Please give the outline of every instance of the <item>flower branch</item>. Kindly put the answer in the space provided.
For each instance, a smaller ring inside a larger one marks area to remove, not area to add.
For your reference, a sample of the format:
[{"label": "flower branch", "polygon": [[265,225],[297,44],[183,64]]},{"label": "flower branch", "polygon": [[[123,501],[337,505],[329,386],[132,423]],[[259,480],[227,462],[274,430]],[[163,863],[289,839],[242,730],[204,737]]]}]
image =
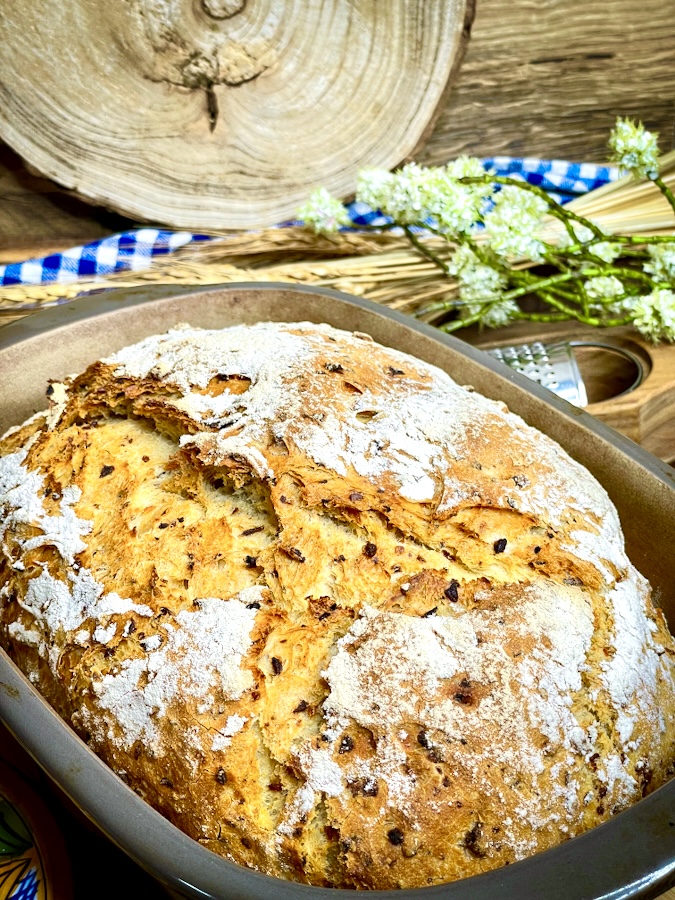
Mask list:
[{"label": "flower branch", "polygon": [[[448,281],[447,297],[422,307],[417,314],[445,316],[439,327],[449,332],[475,324],[488,327],[501,327],[515,321],[556,322],[572,319],[596,327],[633,324],[647,339],[675,341],[675,235],[633,236],[606,233],[598,224],[560,204],[540,187],[521,180],[486,172],[478,159],[462,157],[443,167],[423,168],[412,162],[395,172],[373,170],[360,172],[355,198],[388,217],[387,229],[399,227],[418,253],[431,262]],[[609,139],[613,159],[624,171],[653,182],[675,212],[675,196],[660,174],[657,136],[629,120],[619,119]],[[298,214],[308,226],[325,233],[350,225],[345,207],[320,188]],[[544,225],[553,218],[562,224],[562,234],[548,238]],[[431,246],[425,235],[441,236],[447,243],[447,255]],[[540,306],[531,312],[533,298]]]}]

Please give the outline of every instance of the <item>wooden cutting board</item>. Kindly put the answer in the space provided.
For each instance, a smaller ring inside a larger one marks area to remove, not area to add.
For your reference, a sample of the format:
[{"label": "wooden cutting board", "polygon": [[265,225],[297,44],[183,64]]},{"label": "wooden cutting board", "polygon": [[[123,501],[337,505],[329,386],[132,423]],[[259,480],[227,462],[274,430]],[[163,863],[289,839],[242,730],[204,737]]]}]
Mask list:
[{"label": "wooden cutting board", "polygon": [[391,168],[418,151],[443,110],[468,40],[474,13],[474,0],[408,0],[398,3],[332,0],[295,5],[278,0],[190,0],[114,2],[107,0],[71,0],[66,5],[44,0],[22,3],[0,0],[0,48],[12,48],[0,56],[0,137],[35,170],[82,197],[138,219],[193,230],[260,227],[291,218],[313,188],[322,185],[341,198],[353,194],[359,168]]}]

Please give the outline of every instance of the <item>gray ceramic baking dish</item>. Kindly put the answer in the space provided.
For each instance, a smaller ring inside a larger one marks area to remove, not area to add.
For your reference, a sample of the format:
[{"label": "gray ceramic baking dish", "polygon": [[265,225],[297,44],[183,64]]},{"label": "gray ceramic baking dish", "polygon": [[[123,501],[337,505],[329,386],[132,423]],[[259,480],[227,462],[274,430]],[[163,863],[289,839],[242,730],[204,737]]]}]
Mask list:
[{"label": "gray ceramic baking dish", "polygon": [[[246,284],[193,289],[159,287],[107,293],[36,314],[0,330],[0,382],[3,398],[0,414],[0,433],[43,407],[46,381],[79,371],[96,358],[183,321],[208,328],[263,320],[327,322],[341,328],[367,332],[380,342],[415,355],[442,368],[461,383],[470,384],[488,396],[501,399],[532,424],[556,439],[603,483],[620,511],[631,559],[652,582],[671,625],[675,628],[675,471],[622,436],[479,351],[397,313],[365,301],[326,290],[275,285]],[[4,653],[0,652],[0,715],[26,749],[87,816],[124,851],[179,896],[220,900],[323,900],[354,896],[353,892],[305,886],[278,880],[232,864],[198,845],[154,811],[109,770],[55,714]],[[675,779],[609,822],[558,847],[511,866],[447,885],[394,892],[372,892],[378,897],[402,900],[589,900],[657,897],[675,882]]]}]

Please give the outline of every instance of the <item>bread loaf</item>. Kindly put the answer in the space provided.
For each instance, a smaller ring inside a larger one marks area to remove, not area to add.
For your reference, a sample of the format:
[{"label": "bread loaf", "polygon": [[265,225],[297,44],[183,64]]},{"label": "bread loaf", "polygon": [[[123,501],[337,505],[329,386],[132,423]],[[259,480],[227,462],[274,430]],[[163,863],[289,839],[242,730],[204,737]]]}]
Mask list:
[{"label": "bread loaf", "polygon": [[672,775],[675,756],[674,644],[646,582],[626,557],[618,515],[603,488],[556,444],[498,404],[458,385],[442,371],[358,335],[319,325],[270,323],[208,331],[182,326],[93,364],[81,376],[49,387],[50,409],[7,434],[0,445],[1,643],[56,709],[125,782],[195,840],[230,859],[270,874],[317,885],[382,889],[437,884],[508,864],[581,833],[634,802]]}]

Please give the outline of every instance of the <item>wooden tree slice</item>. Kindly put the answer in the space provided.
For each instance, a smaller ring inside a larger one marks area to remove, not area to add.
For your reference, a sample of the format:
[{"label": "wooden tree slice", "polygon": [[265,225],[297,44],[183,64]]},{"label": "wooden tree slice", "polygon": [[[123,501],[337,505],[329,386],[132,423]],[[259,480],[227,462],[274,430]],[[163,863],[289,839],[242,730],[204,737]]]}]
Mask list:
[{"label": "wooden tree slice", "polygon": [[291,217],[313,187],[323,185],[340,197],[353,193],[357,169],[373,166],[393,167],[412,153],[430,131],[462,55],[473,15],[473,0],[71,0],[0,1],[0,136],[35,169],[88,199],[138,218],[189,228],[235,228],[267,225]]}]

